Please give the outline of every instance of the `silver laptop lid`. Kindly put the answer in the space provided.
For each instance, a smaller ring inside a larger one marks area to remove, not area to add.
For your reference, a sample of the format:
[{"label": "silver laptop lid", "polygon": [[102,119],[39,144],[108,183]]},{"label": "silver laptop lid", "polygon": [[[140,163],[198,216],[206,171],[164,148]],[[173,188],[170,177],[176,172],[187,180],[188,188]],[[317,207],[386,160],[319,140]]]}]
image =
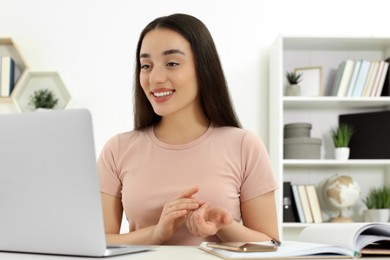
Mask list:
[{"label": "silver laptop lid", "polygon": [[75,109],[35,112],[16,114],[0,115],[0,251],[11,251],[74,255],[103,256],[106,246],[96,164],[91,115],[86,109]]}]

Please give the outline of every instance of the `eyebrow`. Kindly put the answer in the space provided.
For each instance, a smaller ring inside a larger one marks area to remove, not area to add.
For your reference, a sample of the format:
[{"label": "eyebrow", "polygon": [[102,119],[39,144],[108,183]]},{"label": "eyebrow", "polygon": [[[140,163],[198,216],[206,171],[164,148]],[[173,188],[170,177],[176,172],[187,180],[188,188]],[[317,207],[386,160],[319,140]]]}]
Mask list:
[{"label": "eyebrow", "polygon": [[[169,50],[163,51],[162,54],[163,55],[165,56],[175,54],[179,54],[184,55],[186,54],[182,51],[178,49],[171,49]],[[140,58],[150,58],[150,54],[146,53],[141,53],[140,56]]]},{"label": "eyebrow", "polygon": [[164,51],[163,54],[164,55],[179,54],[185,55],[186,54],[182,51],[178,49],[169,49],[171,50]]}]

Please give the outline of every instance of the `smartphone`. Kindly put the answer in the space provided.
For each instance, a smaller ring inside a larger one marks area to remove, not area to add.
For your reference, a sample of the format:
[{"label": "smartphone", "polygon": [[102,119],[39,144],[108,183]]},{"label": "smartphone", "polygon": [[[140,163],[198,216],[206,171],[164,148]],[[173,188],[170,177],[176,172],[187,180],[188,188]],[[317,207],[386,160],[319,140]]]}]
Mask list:
[{"label": "smartphone", "polygon": [[212,248],[223,249],[231,251],[240,252],[265,252],[276,251],[277,249],[277,245],[267,244],[248,243],[242,242],[219,242],[221,243],[214,242],[210,242],[206,244],[208,245],[207,246]]}]

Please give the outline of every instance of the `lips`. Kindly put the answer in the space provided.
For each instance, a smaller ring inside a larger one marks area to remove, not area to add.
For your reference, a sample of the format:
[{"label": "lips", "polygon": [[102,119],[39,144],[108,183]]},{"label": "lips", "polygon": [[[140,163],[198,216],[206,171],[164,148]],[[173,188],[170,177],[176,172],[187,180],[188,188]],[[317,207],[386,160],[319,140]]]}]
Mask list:
[{"label": "lips", "polygon": [[164,102],[170,99],[175,91],[174,89],[157,89],[152,91],[151,90],[151,94],[155,102],[159,103]]},{"label": "lips", "polygon": [[167,96],[172,95],[174,91],[172,90],[168,91],[158,92],[153,92],[152,94],[156,97],[163,97]]}]

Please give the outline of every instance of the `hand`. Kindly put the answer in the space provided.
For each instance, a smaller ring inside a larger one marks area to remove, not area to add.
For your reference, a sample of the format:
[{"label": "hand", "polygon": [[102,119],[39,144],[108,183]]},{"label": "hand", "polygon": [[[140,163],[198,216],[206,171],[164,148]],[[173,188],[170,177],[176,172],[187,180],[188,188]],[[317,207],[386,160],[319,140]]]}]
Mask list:
[{"label": "hand", "polygon": [[199,208],[202,202],[194,198],[194,194],[195,194],[199,191],[199,187],[194,187],[187,190],[174,199],[166,203],[165,203],[158,223],[155,227],[154,234],[156,236],[157,240],[163,242],[171,238],[178,229],[185,221],[188,215],[188,212]]},{"label": "hand", "polygon": [[212,235],[214,235],[224,226],[232,223],[233,219],[230,213],[226,210],[222,208],[214,207],[210,207],[208,203],[204,203],[201,207],[191,212],[188,217],[186,221],[186,225],[190,233],[194,235],[202,237],[206,237]]}]

